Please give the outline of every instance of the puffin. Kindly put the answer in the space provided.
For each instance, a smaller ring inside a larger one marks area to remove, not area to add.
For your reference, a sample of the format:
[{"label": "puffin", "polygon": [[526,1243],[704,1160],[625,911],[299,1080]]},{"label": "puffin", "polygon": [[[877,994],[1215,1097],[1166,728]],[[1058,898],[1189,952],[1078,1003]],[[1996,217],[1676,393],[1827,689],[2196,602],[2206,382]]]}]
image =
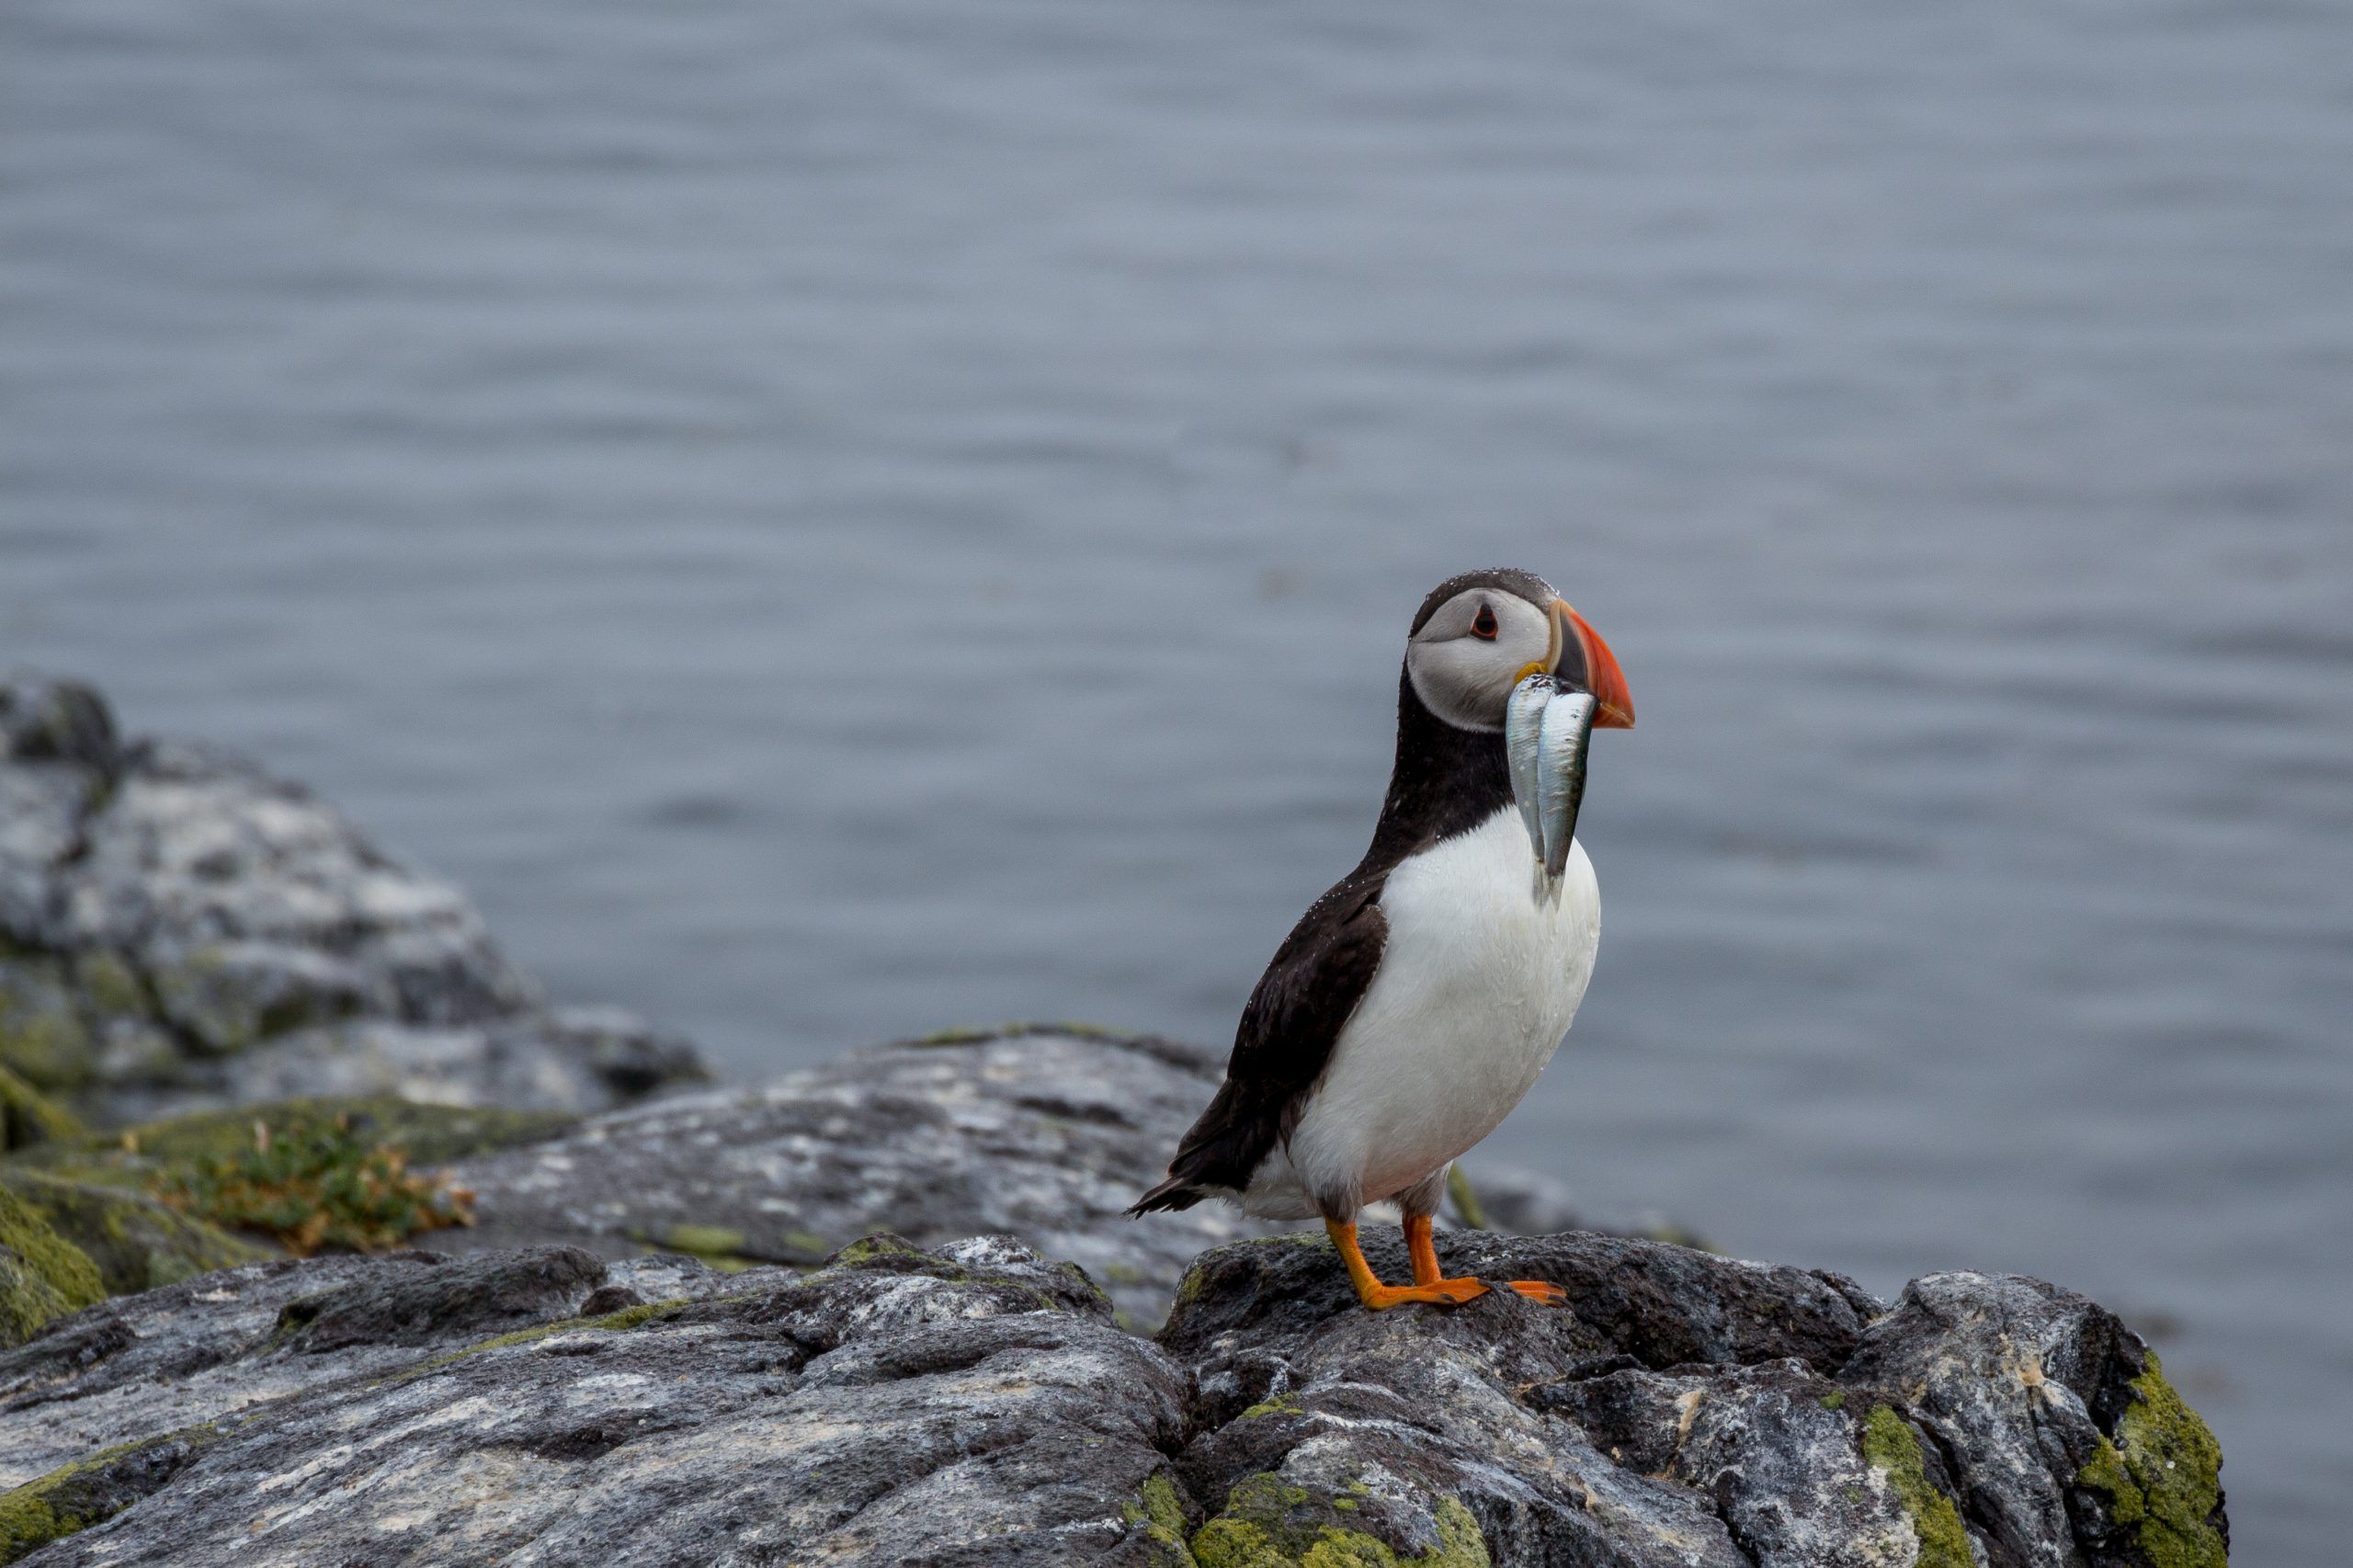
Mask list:
[{"label": "puffin", "polygon": [[[1407,1303],[1462,1304],[1494,1288],[1477,1278],[1444,1278],[1431,1232],[1452,1162],[1486,1137],[1524,1096],[1556,1051],[1585,994],[1597,950],[1599,900],[1591,862],[1573,835],[1591,729],[1633,727],[1633,706],[1617,660],[1601,638],[1542,577],[1499,568],[1454,576],[1430,592],[1411,621],[1401,676],[1393,770],[1369,848],[1356,868],[1311,905],[1277,950],[1242,1012],[1222,1086],[1180,1142],[1165,1176],[1127,1210],[1133,1217],[1219,1199],[1261,1219],[1322,1220],[1362,1306],[1377,1312]],[[1383,1283],[1366,1261],[1357,1235],[1360,1210],[1384,1199],[1399,1206],[1413,1277],[1410,1284]],[[1566,1293],[1546,1281],[1512,1280],[1506,1287],[1539,1302],[1563,1304]]]}]

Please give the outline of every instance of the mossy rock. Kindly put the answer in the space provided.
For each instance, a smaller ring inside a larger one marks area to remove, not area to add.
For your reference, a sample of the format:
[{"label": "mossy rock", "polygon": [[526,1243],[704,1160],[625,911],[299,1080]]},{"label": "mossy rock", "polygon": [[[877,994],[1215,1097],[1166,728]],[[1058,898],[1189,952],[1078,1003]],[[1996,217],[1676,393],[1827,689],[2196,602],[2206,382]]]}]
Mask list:
[{"label": "mossy rock", "polygon": [[42,1090],[67,1093],[88,1085],[93,1075],[94,1051],[89,1033],[76,1002],[76,992],[61,960],[37,954],[0,955],[0,1066]]},{"label": "mossy rock", "polygon": [[220,1434],[209,1424],[112,1447],[0,1494],[0,1564],[12,1563],[48,1544],[100,1523],[155,1492]]},{"label": "mossy rock", "polygon": [[12,1191],[0,1187],[0,1349],[22,1344],[49,1322],[97,1301],[106,1294],[101,1273],[88,1256],[61,1235]]},{"label": "mossy rock", "polygon": [[145,1195],[119,1188],[74,1182],[40,1173],[0,1166],[0,1191],[9,1192],[96,1265],[108,1294],[127,1294],[163,1287],[200,1273],[244,1264],[269,1255],[199,1220],[180,1213]]},{"label": "mossy rock", "polygon": [[1245,1477],[1231,1490],[1224,1510],[1193,1536],[1189,1551],[1200,1568],[1489,1568],[1492,1561],[1483,1535],[1467,1507],[1452,1497],[1440,1498],[1432,1511],[1435,1539],[1420,1551],[1401,1551],[1349,1522],[1356,1510],[1337,1506],[1346,1499],[1321,1497],[1269,1471]]},{"label": "mossy rock", "polygon": [[2113,1440],[2103,1437],[2094,1457],[2076,1476],[2078,1484],[2100,1495],[2112,1523],[2129,1536],[2153,1568],[2227,1568],[2227,1541],[2222,1527],[2221,1449],[2211,1430],[2164,1378],[2158,1357],[2150,1351],[2145,1372],[2128,1384],[2135,1397],[2118,1420]]},{"label": "mossy rock", "polygon": [[82,1136],[85,1131],[78,1119],[7,1067],[0,1064],[0,1153]]},{"label": "mossy rock", "polygon": [[554,1138],[578,1123],[573,1112],[441,1106],[387,1096],[330,1096],[186,1113],[112,1132],[40,1144],[12,1157],[14,1163],[86,1181],[141,1186],[200,1161],[228,1157],[252,1145],[256,1121],[271,1127],[331,1122],[341,1119],[379,1144],[402,1150],[412,1166],[439,1165],[491,1151]]},{"label": "mossy rock", "polygon": [[1916,1568],[1973,1568],[1974,1557],[1956,1505],[1928,1481],[1919,1438],[1910,1424],[1890,1404],[1874,1404],[1865,1418],[1860,1445],[1863,1459],[1881,1474],[1912,1526],[1917,1541]]},{"label": "mossy rock", "polygon": [[1137,1556],[1156,1568],[1195,1568],[1196,1561],[1186,1540],[1187,1520],[1183,1504],[1167,1474],[1155,1474],[1145,1481],[1136,1501],[1122,1507],[1128,1524],[1142,1527],[1144,1550]]}]

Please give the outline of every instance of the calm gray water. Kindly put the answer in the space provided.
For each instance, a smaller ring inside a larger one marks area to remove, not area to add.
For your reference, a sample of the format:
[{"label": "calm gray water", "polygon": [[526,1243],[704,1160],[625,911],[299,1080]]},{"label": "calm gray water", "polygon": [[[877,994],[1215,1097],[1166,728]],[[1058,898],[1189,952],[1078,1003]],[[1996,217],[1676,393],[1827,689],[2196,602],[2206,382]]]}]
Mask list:
[{"label": "calm gray water", "polygon": [[1551,574],[1620,653],[1643,727],[1602,737],[1584,822],[1608,908],[1602,963],[1568,1048],[1491,1154],[1555,1170],[1598,1210],[1663,1209],[1743,1253],[1850,1269],[1881,1292],[1938,1266],[2026,1270],[2088,1290],[2145,1326],[2223,1437],[2242,1564],[2339,1562],[2353,1476],[2353,6],[2277,3],[1567,7],[1314,0],[1290,5],[879,4],[14,0],[0,26],[0,654],[100,679],[134,725],[222,739],[315,784],[415,857],[460,878],[562,997],[615,999],[696,1034],[745,1076],[953,1021],[1066,1015],[1219,1040],[1289,921],[1359,853],[1383,784],[1403,624],[1426,587],[1458,568],[1506,561]]}]

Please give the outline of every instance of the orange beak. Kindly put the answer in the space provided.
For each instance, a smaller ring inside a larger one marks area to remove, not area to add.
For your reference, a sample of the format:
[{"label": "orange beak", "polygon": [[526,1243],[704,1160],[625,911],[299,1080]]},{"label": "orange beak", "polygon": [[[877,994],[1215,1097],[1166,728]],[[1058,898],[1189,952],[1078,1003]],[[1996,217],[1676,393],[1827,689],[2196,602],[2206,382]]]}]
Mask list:
[{"label": "orange beak", "polygon": [[1557,665],[1560,673],[1574,679],[1578,672],[1572,668],[1572,647],[1581,656],[1583,685],[1596,699],[1595,728],[1633,728],[1635,721],[1631,699],[1620,666],[1606,642],[1570,605],[1556,598],[1553,607],[1563,631],[1563,645]]}]

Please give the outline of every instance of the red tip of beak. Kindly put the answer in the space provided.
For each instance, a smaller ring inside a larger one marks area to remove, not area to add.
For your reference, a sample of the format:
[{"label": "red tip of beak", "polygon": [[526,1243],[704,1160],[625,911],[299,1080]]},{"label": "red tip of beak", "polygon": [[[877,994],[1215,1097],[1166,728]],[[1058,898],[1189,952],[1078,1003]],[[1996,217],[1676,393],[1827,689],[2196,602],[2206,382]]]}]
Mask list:
[{"label": "red tip of beak", "polygon": [[1573,634],[1578,639],[1583,650],[1588,687],[1597,702],[1595,728],[1633,728],[1635,721],[1631,699],[1620,665],[1605,642],[1577,612],[1564,603],[1561,606]]}]

